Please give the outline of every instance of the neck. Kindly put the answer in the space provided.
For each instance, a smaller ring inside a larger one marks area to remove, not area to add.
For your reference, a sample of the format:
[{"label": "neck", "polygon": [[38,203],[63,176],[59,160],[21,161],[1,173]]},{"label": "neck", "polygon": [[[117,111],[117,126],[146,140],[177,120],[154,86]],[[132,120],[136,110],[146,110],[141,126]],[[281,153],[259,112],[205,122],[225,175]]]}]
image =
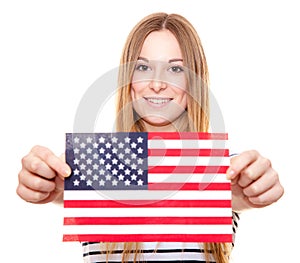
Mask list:
[{"label": "neck", "polygon": [[171,123],[166,125],[160,126],[158,126],[152,125],[146,122],[143,122],[144,126],[146,131],[151,132],[175,132],[177,131],[173,124]]}]

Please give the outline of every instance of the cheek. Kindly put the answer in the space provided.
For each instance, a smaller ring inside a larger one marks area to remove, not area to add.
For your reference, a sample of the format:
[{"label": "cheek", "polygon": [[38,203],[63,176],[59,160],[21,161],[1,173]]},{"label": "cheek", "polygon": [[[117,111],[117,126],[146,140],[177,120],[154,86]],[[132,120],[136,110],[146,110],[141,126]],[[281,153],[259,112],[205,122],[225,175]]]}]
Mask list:
[{"label": "cheek", "polygon": [[185,92],[183,95],[182,104],[183,108],[185,108],[186,110],[187,106],[187,95]]},{"label": "cheek", "polygon": [[176,94],[177,99],[177,103],[180,104],[181,107],[186,108],[187,106],[187,92],[185,87],[183,88],[175,88],[173,89]]},{"label": "cheek", "polygon": [[145,84],[141,83],[135,83],[131,85],[131,91],[130,89],[131,95],[132,100],[135,100],[140,98],[143,97],[143,90],[145,90]]}]

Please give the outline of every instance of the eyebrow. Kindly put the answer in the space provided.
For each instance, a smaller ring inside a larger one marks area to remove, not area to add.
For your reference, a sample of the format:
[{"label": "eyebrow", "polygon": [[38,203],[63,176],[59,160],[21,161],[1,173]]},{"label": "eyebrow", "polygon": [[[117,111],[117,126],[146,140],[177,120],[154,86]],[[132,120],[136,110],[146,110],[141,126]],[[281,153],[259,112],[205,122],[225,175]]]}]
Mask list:
[{"label": "eyebrow", "polygon": [[177,58],[169,60],[169,63],[176,62],[180,61],[183,62],[183,59]]},{"label": "eyebrow", "polygon": [[[183,62],[183,59],[177,58],[173,58],[175,59],[171,59],[168,61],[169,63],[176,62],[180,61]],[[149,63],[149,60],[146,58],[142,57],[138,57],[138,60],[142,60],[148,63]]]}]

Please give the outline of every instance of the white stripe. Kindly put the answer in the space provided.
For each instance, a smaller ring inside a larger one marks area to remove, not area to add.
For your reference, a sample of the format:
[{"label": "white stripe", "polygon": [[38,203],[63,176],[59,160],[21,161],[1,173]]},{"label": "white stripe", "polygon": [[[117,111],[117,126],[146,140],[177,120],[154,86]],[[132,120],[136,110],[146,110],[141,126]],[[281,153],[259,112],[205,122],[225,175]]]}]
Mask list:
[{"label": "white stripe", "polygon": [[165,199],[174,200],[231,200],[231,190],[205,191],[180,191],[176,190],[172,191],[154,191],[132,190],[127,190],[105,191],[100,191],[92,190],[94,191],[76,190],[64,190],[64,199],[67,200],[167,200]]},{"label": "white stripe", "polygon": [[191,208],[172,208],[166,207],[156,208],[152,207],[150,208],[64,208],[64,216],[67,217],[116,217],[120,218],[125,217],[184,217],[232,217],[232,208],[208,208],[204,207],[198,208],[193,207]]},{"label": "white stripe", "polygon": [[[187,249],[202,249],[203,245],[199,243],[193,242],[143,242],[143,250],[162,250],[177,249],[181,252],[174,252],[154,253],[144,253],[140,255],[141,257],[137,259],[142,262],[156,262],[162,260],[170,261],[173,260],[201,260],[205,261],[204,253],[199,252],[183,252],[180,250]],[[119,262],[123,261],[122,260],[122,255],[119,251],[123,251],[123,243],[116,243],[111,254],[107,255],[107,249],[105,246],[98,243],[90,243],[87,245],[83,246],[83,253],[86,253],[85,260],[90,260],[87,262],[99,262],[101,261],[106,262],[108,256],[109,263],[114,261]],[[128,261],[134,261],[134,253],[130,253]],[[95,255],[92,253],[89,254],[89,252],[101,252],[102,253]],[[213,261],[213,258],[210,259]]]},{"label": "white stripe", "polygon": [[[197,262],[201,262],[201,259],[204,263],[205,261],[205,257],[204,253],[196,252],[180,252],[158,253],[152,252],[154,253],[144,253],[139,255],[137,259],[135,257],[137,256],[133,253],[129,254],[128,262],[129,261],[135,262],[134,261],[135,259],[139,261],[135,261],[137,262],[152,262],[154,263],[158,261],[164,261],[169,262],[173,260],[178,262],[179,260],[184,262],[184,260],[193,260]],[[99,254],[95,255],[91,254],[89,255],[87,254],[84,259],[87,260],[84,262],[107,262],[107,258],[109,263],[110,262],[122,262],[122,254],[118,253],[111,253],[107,256],[106,250],[102,250]],[[177,245],[177,249],[181,250],[184,248]],[[144,242],[143,244],[150,243],[148,242]],[[99,246],[99,243],[96,244]],[[213,258],[210,260],[213,261]],[[98,250],[96,251],[99,251],[99,247]]]},{"label": "white stripe", "polygon": [[78,226],[74,225],[64,225],[64,234],[93,234],[97,233],[104,234],[232,234],[232,228],[231,224],[229,225],[110,225],[82,225]]},{"label": "white stripe", "polygon": [[226,147],[226,142],[228,141],[222,140],[148,140],[148,148],[151,149],[225,149]]},{"label": "white stripe", "polygon": [[226,178],[226,174],[160,174],[150,173],[149,172],[148,177],[149,182],[153,183],[164,182],[182,182],[187,183],[185,182],[196,183],[214,183],[212,182],[221,183],[227,183],[230,181]]},{"label": "white stripe", "polygon": [[230,161],[228,157],[220,157],[194,156],[149,156],[148,159],[148,166],[220,166],[229,165]]},{"label": "white stripe", "polygon": [[[177,262],[181,261],[182,262],[188,262],[193,260],[195,262],[205,262],[205,257],[204,253],[196,252],[190,252],[184,251],[186,252],[181,252],[158,253],[144,253],[142,256],[142,260],[139,262],[156,262],[161,260],[167,262],[175,261]],[[183,250],[183,247],[181,247],[177,246],[177,249],[182,250]],[[213,262],[212,260],[209,262]]]}]

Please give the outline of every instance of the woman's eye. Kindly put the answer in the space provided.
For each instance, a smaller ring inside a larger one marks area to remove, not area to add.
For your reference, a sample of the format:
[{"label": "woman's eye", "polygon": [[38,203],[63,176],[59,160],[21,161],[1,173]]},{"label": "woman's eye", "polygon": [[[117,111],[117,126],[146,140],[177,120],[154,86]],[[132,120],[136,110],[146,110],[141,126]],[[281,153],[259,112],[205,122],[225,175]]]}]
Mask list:
[{"label": "woman's eye", "polygon": [[170,71],[173,73],[179,73],[184,71],[182,67],[180,66],[173,66],[169,68],[169,72]]},{"label": "woman's eye", "polygon": [[136,66],[136,70],[141,71],[146,71],[150,70],[150,67],[146,65],[142,64]]}]

